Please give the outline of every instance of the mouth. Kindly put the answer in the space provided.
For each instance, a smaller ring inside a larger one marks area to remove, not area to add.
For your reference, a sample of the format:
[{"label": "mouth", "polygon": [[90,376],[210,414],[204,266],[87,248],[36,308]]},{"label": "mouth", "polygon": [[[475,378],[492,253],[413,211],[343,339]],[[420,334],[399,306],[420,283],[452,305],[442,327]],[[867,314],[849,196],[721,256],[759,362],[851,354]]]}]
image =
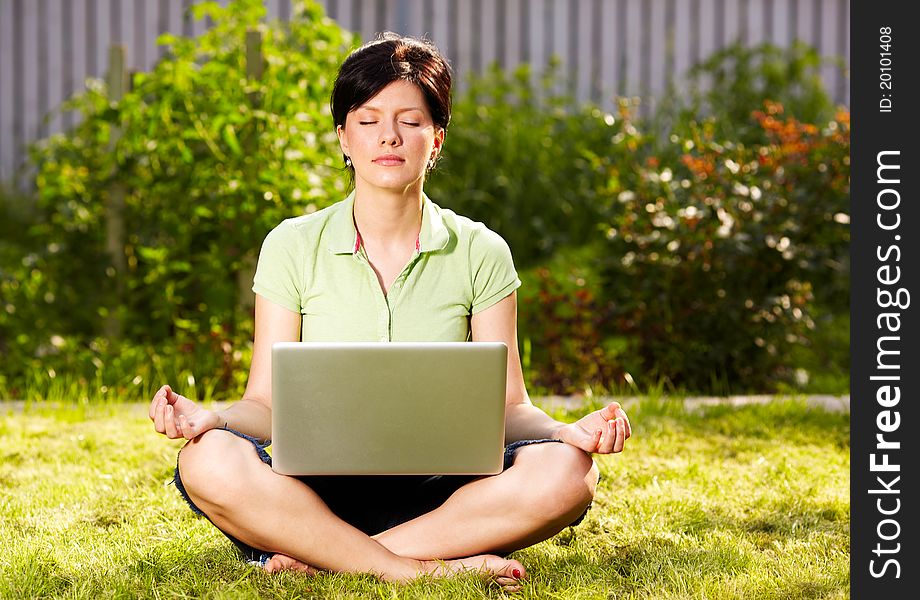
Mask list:
[{"label": "mouth", "polygon": [[376,164],[383,166],[399,166],[404,164],[405,160],[400,157],[393,155],[387,155],[379,157],[373,161]]}]

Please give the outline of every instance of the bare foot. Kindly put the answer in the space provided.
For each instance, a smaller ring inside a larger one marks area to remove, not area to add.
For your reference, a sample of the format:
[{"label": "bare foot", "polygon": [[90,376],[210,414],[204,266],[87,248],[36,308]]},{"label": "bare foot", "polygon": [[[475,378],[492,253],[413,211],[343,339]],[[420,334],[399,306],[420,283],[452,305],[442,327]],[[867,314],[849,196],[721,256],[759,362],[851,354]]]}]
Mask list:
[{"label": "bare foot", "polygon": [[[519,561],[506,559],[493,555],[480,555],[466,558],[446,561],[419,561],[424,573],[437,577],[448,577],[459,574],[470,572],[476,573],[485,580],[495,581],[505,592],[518,592],[521,588],[520,582],[526,575],[523,565]],[[267,573],[276,573],[287,570],[301,572],[310,575],[316,575],[321,571],[287,555],[276,553],[266,563],[264,568]]]},{"label": "bare foot", "polygon": [[519,561],[506,559],[494,555],[479,555],[466,558],[446,561],[423,561],[423,568],[430,574],[436,577],[447,577],[457,574],[468,572],[477,572],[483,579],[495,581],[499,585],[507,592],[518,592],[521,588],[521,581],[526,575],[523,565]]},{"label": "bare foot", "polygon": [[319,570],[293,558],[276,552],[265,564],[264,568],[267,573],[276,573],[288,570],[302,572],[311,575],[316,575]]}]

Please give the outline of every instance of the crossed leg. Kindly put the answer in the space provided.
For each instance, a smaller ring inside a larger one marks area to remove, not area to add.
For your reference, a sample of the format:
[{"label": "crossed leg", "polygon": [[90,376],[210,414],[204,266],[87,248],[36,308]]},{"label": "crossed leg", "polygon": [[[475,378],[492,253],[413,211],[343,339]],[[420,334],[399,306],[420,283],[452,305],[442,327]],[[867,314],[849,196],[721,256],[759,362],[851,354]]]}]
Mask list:
[{"label": "crossed leg", "polygon": [[588,454],[568,444],[548,443],[524,446],[518,449],[512,466],[498,475],[480,478],[460,488],[439,508],[372,537],[398,555],[420,559],[451,558],[486,552],[508,553],[548,539],[570,524],[581,515],[593,499],[598,479],[597,468]]},{"label": "crossed leg", "polygon": [[511,552],[550,537],[574,520],[592,500],[598,473],[588,454],[564,444],[541,444],[520,448],[513,466],[499,475],[478,479],[457,490],[440,508],[371,538],[337,517],[311,488],[294,478],[278,475],[261,461],[249,442],[226,431],[212,430],[190,442],[180,453],[179,466],[186,492],[219,528],[249,545],[276,553],[267,569],[296,568],[310,572],[313,567],[333,571],[374,573],[385,580],[404,581],[425,573],[441,575],[472,569],[491,577],[511,591],[525,571],[520,563],[483,552]]}]

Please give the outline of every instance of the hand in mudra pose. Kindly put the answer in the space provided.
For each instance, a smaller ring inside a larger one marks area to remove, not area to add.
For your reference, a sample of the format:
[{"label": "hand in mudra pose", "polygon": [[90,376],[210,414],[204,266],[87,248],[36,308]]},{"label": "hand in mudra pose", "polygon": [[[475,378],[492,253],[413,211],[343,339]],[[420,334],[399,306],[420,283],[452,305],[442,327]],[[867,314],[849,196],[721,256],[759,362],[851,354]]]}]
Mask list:
[{"label": "hand in mudra pose", "polygon": [[625,442],[631,435],[631,428],[627,415],[618,402],[612,402],[603,408],[587,415],[574,423],[565,425],[557,430],[555,437],[587,452],[601,454],[619,453],[624,449]]},{"label": "hand in mudra pose", "polygon": [[205,409],[193,401],[173,391],[169,385],[164,385],[156,392],[149,408],[149,417],[154,423],[156,431],[165,435],[170,439],[183,438],[190,440],[211,429],[221,426],[220,417],[216,412]]}]

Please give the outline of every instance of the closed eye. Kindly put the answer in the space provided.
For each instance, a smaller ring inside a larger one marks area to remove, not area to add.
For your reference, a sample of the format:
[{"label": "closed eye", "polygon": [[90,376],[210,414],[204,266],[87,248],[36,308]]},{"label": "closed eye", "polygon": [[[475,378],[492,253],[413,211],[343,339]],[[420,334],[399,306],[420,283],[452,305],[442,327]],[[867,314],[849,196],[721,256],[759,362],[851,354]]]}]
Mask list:
[{"label": "closed eye", "polygon": [[[361,125],[370,125],[375,124],[378,122],[376,121],[362,121],[358,123]],[[420,125],[420,123],[412,122],[402,122],[403,124],[416,127]]]}]

